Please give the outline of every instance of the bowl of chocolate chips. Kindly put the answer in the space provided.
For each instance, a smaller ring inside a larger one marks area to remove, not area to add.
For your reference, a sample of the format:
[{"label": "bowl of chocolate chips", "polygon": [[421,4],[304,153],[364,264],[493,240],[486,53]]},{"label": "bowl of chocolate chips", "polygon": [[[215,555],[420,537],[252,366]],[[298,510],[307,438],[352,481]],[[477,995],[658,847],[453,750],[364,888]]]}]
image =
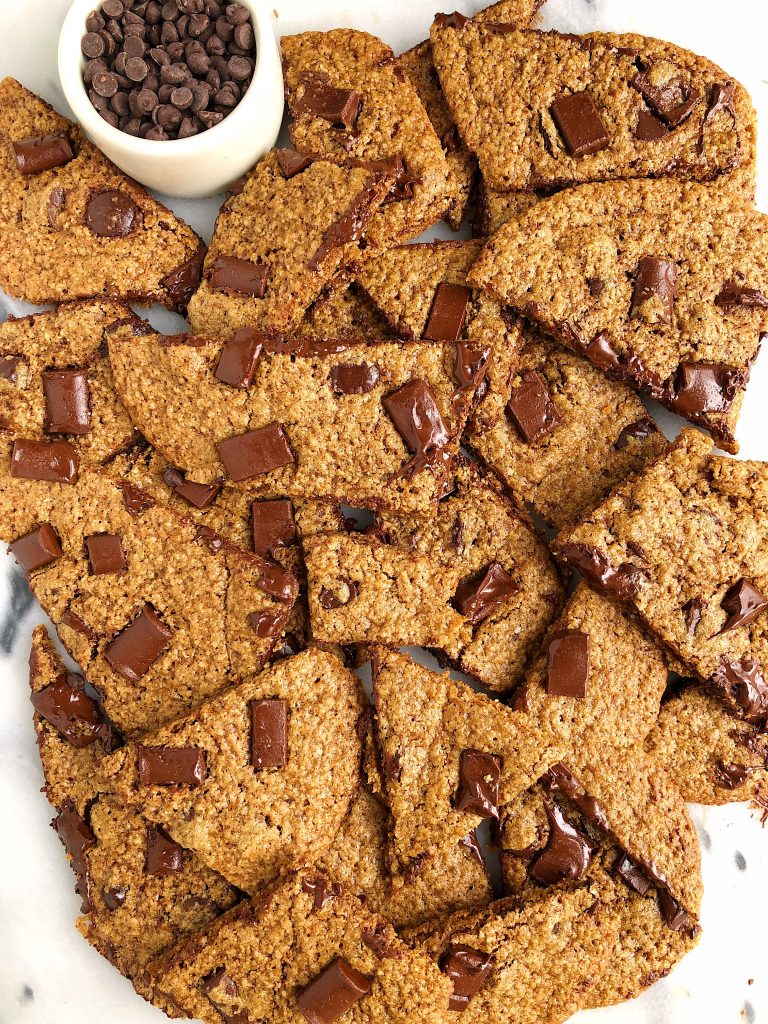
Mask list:
[{"label": "bowl of chocolate chips", "polygon": [[246,0],[230,3],[220,0],[79,0],[74,0],[61,30],[58,59],[60,77],[67,100],[86,134],[118,167],[149,188],[181,198],[199,198],[219,193],[250,169],[274,143],[279,132],[284,106],[282,72],[271,12],[265,0]]}]

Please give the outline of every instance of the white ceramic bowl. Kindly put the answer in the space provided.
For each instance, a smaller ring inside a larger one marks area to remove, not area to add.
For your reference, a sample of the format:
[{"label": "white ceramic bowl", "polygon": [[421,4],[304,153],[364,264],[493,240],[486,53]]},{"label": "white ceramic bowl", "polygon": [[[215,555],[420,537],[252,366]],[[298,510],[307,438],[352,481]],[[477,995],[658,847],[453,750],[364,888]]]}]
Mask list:
[{"label": "white ceramic bowl", "polygon": [[282,121],[284,98],[281,62],[268,0],[240,0],[251,12],[256,44],[256,63],[252,81],[245,95],[228,116],[216,126],[187,139],[154,141],[134,137],[108,124],[91,104],[82,77],[84,58],[80,49],[87,15],[100,5],[101,0],[74,0],[64,22],[59,39],[58,66],[63,90],[73,112],[89,139],[126,173],[149,188],[177,198],[202,198],[224,191],[230,184],[245,173],[274,145]]}]

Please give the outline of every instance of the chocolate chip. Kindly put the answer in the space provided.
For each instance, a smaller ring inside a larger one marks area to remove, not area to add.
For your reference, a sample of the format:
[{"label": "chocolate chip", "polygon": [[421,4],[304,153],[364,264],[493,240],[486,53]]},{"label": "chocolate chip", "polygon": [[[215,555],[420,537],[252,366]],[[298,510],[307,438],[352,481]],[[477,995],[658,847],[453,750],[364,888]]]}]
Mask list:
[{"label": "chocolate chip", "polygon": [[12,355],[0,356],[0,378],[11,382],[15,382],[17,378],[17,371],[18,367],[23,361],[22,356]]},{"label": "chocolate chip", "polygon": [[442,972],[453,982],[453,991],[449,999],[448,1010],[463,1012],[471,1000],[484,986],[493,967],[493,956],[463,943],[450,943],[442,963]]},{"label": "chocolate chip", "polygon": [[545,848],[537,854],[527,868],[528,875],[540,884],[546,886],[554,885],[566,880],[574,880],[582,877],[588,869],[594,847],[590,840],[567,821],[558,807],[545,802],[544,807],[549,823],[549,835]]},{"label": "chocolate chip", "polygon": [[58,536],[50,523],[43,523],[32,531],[12,542],[9,546],[11,553],[27,574],[31,573],[51,563],[61,557],[62,550]]},{"label": "chocolate chip", "polygon": [[329,379],[334,393],[338,395],[361,395],[369,393],[378,383],[380,376],[379,368],[375,364],[365,363],[359,364],[341,364],[331,367],[329,374]]},{"label": "chocolate chip", "polygon": [[135,682],[142,678],[153,664],[168,647],[173,632],[164,624],[150,604],[145,604],[139,615],[121,631],[114,638],[104,651],[104,656],[112,668],[129,681]]},{"label": "chocolate chip", "polygon": [[175,311],[184,313],[191,298],[199,285],[202,277],[204,260],[206,251],[202,245],[195,254],[162,279],[161,284],[166,290]]},{"label": "chocolate chip", "polygon": [[561,421],[562,418],[551,398],[546,381],[538,371],[528,370],[522,375],[520,384],[512,387],[507,407],[508,412],[523,439],[530,444],[536,443],[553,431]]},{"label": "chocolate chip", "polygon": [[629,424],[623,428],[613,446],[617,451],[626,448],[630,439],[643,440],[656,430],[654,423],[648,418],[643,418]]},{"label": "chocolate chip", "polygon": [[124,903],[127,897],[130,887],[125,885],[102,890],[102,900],[109,911],[113,912],[119,909]]},{"label": "chocolate chip", "polygon": [[577,630],[563,630],[556,633],[550,642],[548,647],[547,694],[580,698],[586,697],[590,666],[589,635]]},{"label": "chocolate chip", "polygon": [[92,59],[102,57],[106,49],[105,41],[98,31],[90,31],[85,34],[81,41],[81,49],[85,57]]},{"label": "chocolate chip", "polygon": [[251,764],[255,770],[284,767],[288,762],[287,731],[288,722],[287,701],[283,699],[264,699],[250,701],[251,731]]},{"label": "chocolate chip", "polygon": [[11,477],[70,484],[77,483],[79,468],[79,452],[70,442],[61,440],[49,441],[39,441],[19,439],[14,442],[11,458]]},{"label": "chocolate chip", "polygon": [[310,1024],[334,1024],[356,1004],[359,1000],[369,992],[372,982],[341,957],[337,957],[298,995],[296,1006]]},{"label": "chocolate chip", "polygon": [[45,420],[45,430],[50,433],[64,433],[83,435],[91,430],[90,394],[88,380],[88,371],[84,369],[70,369],[72,370],[46,371],[41,374],[46,407]]},{"label": "chocolate chip", "polygon": [[634,131],[634,137],[640,141],[658,141],[665,138],[669,135],[669,130],[661,121],[648,111],[641,108],[638,113],[638,117]]},{"label": "chocolate chip", "polygon": [[236,332],[233,338],[224,344],[215,373],[216,378],[223,383],[236,388],[246,388],[251,385],[263,347],[263,337],[256,331],[250,328],[243,328]]},{"label": "chocolate chip", "polygon": [[163,472],[162,477],[164,483],[189,504],[200,510],[208,508],[222,490],[223,483],[217,482],[206,484],[193,481],[188,481],[183,473],[177,469],[169,467]]},{"label": "chocolate chip", "polygon": [[410,381],[382,399],[382,404],[409,451],[415,454],[420,454],[445,447],[450,437],[430,387],[426,382],[418,379]]},{"label": "chocolate chip", "polygon": [[235,26],[245,24],[249,18],[249,13],[247,7],[238,3],[226,5],[225,14],[228,22]]},{"label": "chocolate chip", "polygon": [[27,176],[67,164],[74,158],[74,152],[68,136],[65,131],[43,135],[29,137],[13,143],[13,150],[17,168],[22,175]]},{"label": "chocolate chip", "polygon": [[94,75],[91,83],[94,90],[98,95],[104,98],[109,98],[114,96],[118,90],[118,84],[116,76],[109,72],[99,72]]},{"label": "chocolate chip", "polygon": [[616,872],[631,889],[640,895],[645,895],[651,885],[651,880],[641,867],[629,858],[626,854],[622,854],[617,861],[615,865]]},{"label": "chocolate chip", "polygon": [[292,504],[289,498],[263,501],[254,501],[251,506],[251,521],[254,552],[265,557],[274,557],[278,547],[295,545],[296,539],[296,529]]},{"label": "chocolate chip", "polygon": [[686,417],[708,412],[725,412],[731,407],[737,391],[745,385],[743,375],[739,370],[720,364],[692,362],[682,362],[679,367],[669,399],[670,404],[674,411]]},{"label": "chocolate chip", "polygon": [[85,538],[85,542],[92,575],[99,575],[125,572],[128,567],[122,547],[120,536],[116,534],[102,533],[92,535]]},{"label": "chocolate chip", "polygon": [[324,119],[337,127],[349,130],[353,128],[360,113],[362,102],[360,94],[353,90],[334,87],[326,75],[314,74],[308,76],[299,84],[303,89],[302,95],[295,105],[295,113],[297,117],[305,113]]},{"label": "chocolate chip", "polygon": [[336,589],[332,589],[323,587],[320,592],[318,600],[321,607],[327,610],[335,609],[346,606],[354,601],[359,595],[359,584],[352,580],[345,578],[339,580]]},{"label": "chocolate chip", "polygon": [[342,887],[336,883],[332,883],[324,875],[318,875],[313,878],[303,877],[301,883],[302,891],[313,898],[313,911],[319,911],[342,894]]},{"label": "chocolate chip", "polygon": [[457,810],[474,814],[482,818],[499,818],[499,784],[501,775],[502,759],[497,755],[473,749],[466,749],[461,752],[459,762],[459,786],[454,804]]},{"label": "chocolate chip", "polygon": [[595,153],[604,149],[610,144],[610,137],[601,118],[600,114],[589,92],[583,92],[559,95],[550,106],[550,112],[570,156],[578,157]]},{"label": "chocolate chip", "polygon": [[518,588],[515,582],[498,561],[492,561],[481,570],[459,584],[455,593],[453,602],[456,608],[473,626],[477,626],[492,614],[504,602],[516,593]]},{"label": "chocolate chip", "polygon": [[86,207],[86,225],[98,237],[120,238],[129,235],[135,227],[138,209],[133,200],[123,192],[116,190],[107,190],[91,194]]},{"label": "chocolate chip", "polygon": [[100,739],[108,742],[111,737],[111,729],[97,702],[87,694],[83,677],[77,673],[63,672],[54,681],[31,695],[31,700],[36,712],[44,718],[65,739],[76,749],[82,749]]},{"label": "chocolate chip", "polygon": [[433,300],[428,320],[424,332],[424,337],[431,340],[453,342],[458,341],[465,323],[467,309],[471,294],[469,289],[464,286],[443,282],[438,285]]},{"label": "chocolate chip", "polygon": [[281,468],[295,464],[295,460],[288,438],[280,424],[272,423],[264,427],[224,440],[216,445],[219,456],[230,478],[237,482]]},{"label": "chocolate chip", "polygon": [[210,286],[214,291],[232,292],[248,295],[258,298],[263,298],[266,293],[267,284],[269,273],[269,267],[265,264],[250,261],[227,256],[223,256],[216,259],[212,265],[210,277]]},{"label": "chocolate chip", "polygon": [[206,751],[199,747],[146,746],[137,744],[137,761],[138,779],[141,786],[172,786],[185,785],[195,788],[204,782],[207,774]]},{"label": "chocolate chip", "polygon": [[768,606],[768,599],[748,579],[742,578],[728,589],[721,601],[721,606],[728,615],[726,621],[716,635],[720,635],[736,628],[748,625]]},{"label": "chocolate chip", "polygon": [[737,307],[756,308],[768,308],[768,296],[756,289],[744,286],[732,279],[725,283],[715,299],[715,305],[725,309],[732,309]]},{"label": "chocolate chip", "polygon": [[183,870],[183,848],[169,837],[163,829],[154,825],[148,825],[146,832],[146,855],[144,867],[144,874],[162,877],[178,873]]},{"label": "chocolate chip", "polygon": [[633,291],[630,310],[632,314],[640,317],[649,324],[668,323],[672,321],[677,281],[677,268],[674,262],[652,256],[643,256],[638,262],[635,274]]},{"label": "chocolate chip", "polygon": [[685,120],[701,96],[693,87],[683,81],[678,69],[666,62],[666,66],[658,65],[654,71],[653,65],[635,75],[630,84],[639,91],[649,105],[658,115],[664,123],[671,127],[676,127]]}]

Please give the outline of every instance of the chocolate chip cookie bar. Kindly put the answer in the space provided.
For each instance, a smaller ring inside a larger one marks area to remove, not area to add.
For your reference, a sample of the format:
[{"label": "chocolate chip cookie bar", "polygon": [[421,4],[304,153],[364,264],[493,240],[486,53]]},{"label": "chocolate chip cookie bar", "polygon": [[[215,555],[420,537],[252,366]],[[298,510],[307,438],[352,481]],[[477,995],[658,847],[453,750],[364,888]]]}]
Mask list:
[{"label": "chocolate chip cookie bar", "polygon": [[316,1024],[332,1024],[344,1016],[364,1024],[386,1021],[396,1024],[444,1024],[452,985],[425,953],[410,948],[397,937],[388,921],[374,914],[315,869],[307,868],[269,889],[266,893],[223,916],[209,928],[149,966],[149,981],[184,1013],[210,1024],[220,1024],[222,1019],[248,1021],[253,1024],[307,1020]]},{"label": "chocolate chip cookie bar", "polygon": [[335,162],[353,161],[382,168],[394,175],[383,207],[373,217],[367,233],[368,244],[384,249],[399,241],[407,241],[441,219],[458,198],[444,150],[417,93],[388,46],[371,34],[350,29],[338,29],[327,32],[308,32],[280,39],[287,99],[294,121],[290,128],[292,142],[299,152],[320,155]]},{"label": "chocolate chip cookie bar", "polygon": [[359,343],[286,337],[247,330],[225,343],[184,336],[149,335],[139,338],[119,331],[110,335],[110,357],[117,391],[141,433],[176,467],[197,483],[225,482],[245,488],[255,497],[333,498],[354,507],[428,511],[452,485],[452,469],[461,433],[474,400],[474,388],[463,379],[459,346],[449,342]]},{"label": "chocolate chip cookie bar", "polygon": [[190,228],[112,164],[86,138],[83,131],[13,79],[0,81],[0,180],[4,197],[0,212],[0,245],[7,256],[0,263],[0,286],[14,296],[40,305],[99,295],[144,304],[157,302],[183,312],[199,281],[205,249],[201,240]]},{"label": "chocolate chip cookie bar", "polygon": [[475,456],[491,468],[507,487],[552,526],[562,527],[583,515],[606,497],[611,489],[663,451],[664,439],[638,397],[625,383],[609,379],[582,357],[568,351],[533,328],[525,326],[521,349],[508,384],[509,397],[502,417],[489,430],[479,430],[475,421],[469,423],[463,439]]},{"label": "chocolate chip cookie bar", "polygon": [[437,15],[431,31],[432,54],[445,96],[462,138],[476,155],[486,184],[501,191],[528,190],[583,182],[669,175],[706,181],[731,171],[750,159],[755,115],[747,91],[715,64],[673,44],[641,36],[600,34],[586,36],[521,30],[518,25],[467,19],[460,15]]},{"label": "chocolate chip cookie bar", "polygon": [[472,419],[478,432],[490,428],[502,414],[509,395],[509,382],[520,346],[521,328],[516,319],[507,316],[499,304],[488,295],[467,287],[467,272],[480,253],[481,242],[447,241],[398,246],[362,264],[357,280],[400,337],[456,342],[462,363],[459,374],[465,378],[467,387],[474,387],[477,403]]},{"label": "chocolate chip cookie bar", "polygon": [[296,579],[276,563],[226,543],[214,533],[181,517],[134,486],[111,479],[106,471],[80,463],[75,446],[64,440],[39,441],[19,439],[2,447],[0,466],[0,535],[29,576],[31,589],[57,627],[60,638],[102,697],[105,711],[123,734],[134,735],[174,718],[255,671],[264,664],[281,634],[299,589]]},{"label": "chocolate chip cookie bar", "polygon": [[513,307],[608,375],[621,380],[709,431],[720,446],[736,452],[735,428],[744,390],[764,332],[768,327],[768,219],[736,192],[670,180],[615,182],[571,188],[540,203],[504,227],[488,243],[469,275],[471,285],[489,290],[496,299]]}]

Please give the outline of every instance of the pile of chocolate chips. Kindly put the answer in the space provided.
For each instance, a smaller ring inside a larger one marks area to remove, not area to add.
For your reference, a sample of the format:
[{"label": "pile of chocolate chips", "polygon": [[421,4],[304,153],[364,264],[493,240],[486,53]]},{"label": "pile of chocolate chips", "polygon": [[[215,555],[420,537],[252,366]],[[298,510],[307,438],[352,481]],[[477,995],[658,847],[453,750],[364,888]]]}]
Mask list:
[{"label": "pile of chocolate chips", "polygon": [[92,105],[109,124],[129,134],[155,141],[187,138],[218,124],[235,108],[251,82],[255,60],[254,32],[248,9],[242,4],[203,0],[106,0],[88,16],[81,47],[86,59],[83,76]]}]

